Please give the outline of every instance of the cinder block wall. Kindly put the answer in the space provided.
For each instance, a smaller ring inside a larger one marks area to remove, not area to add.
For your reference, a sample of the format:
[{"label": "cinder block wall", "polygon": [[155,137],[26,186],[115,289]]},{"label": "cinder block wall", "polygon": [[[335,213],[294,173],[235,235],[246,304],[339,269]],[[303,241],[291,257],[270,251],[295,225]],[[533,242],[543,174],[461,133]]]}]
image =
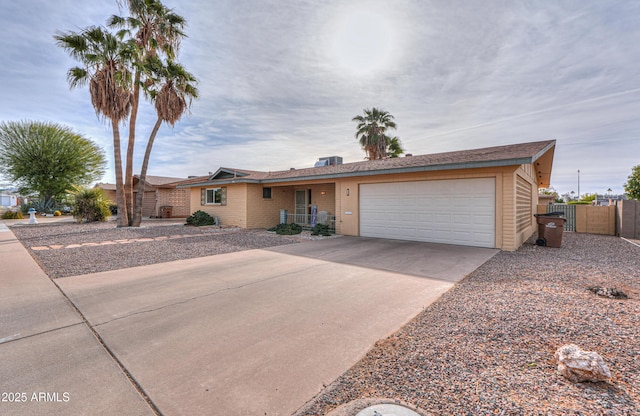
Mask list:
[{"label": "cinder block wall", "polygon": [[263,198],[263,190],[264,186],[261,184],[249,184],[247,190],[247,228],[271,228],[279,223],[281,209],[293,210],[294,205],[294,194],[292,186],[272,187],[271,199]]},{"label": "cinder block wall", "polygon": [[616,235],[616,217],[615,206],[602,206],[576,205],[576,232],[595,234]]},{"label": "cinder block wall", "polygon": [[201,190],[207,187],[197,188],[190,188],[190,201],[191,211],[201,210],[208,213],[214,217],[218,217],[221,225],[226,225],[247,228],[246,216],[247,200],[246,184],[237,184],[233,185],[222,185],[227,187],[227,205],[206,204],[201,205]]},{"label": "cinder block wall", "polygon": [[626,238],[635,239],[640,239],[640,201],[632,200],[624,200],[618,202],[617,209],[617,224],[616,235]]},{"label": "cinder block wall", "polygon": [[[157,205],[158,209],[163,206],[172,206],[172,216],[178,218],[186,218],[192,213],[190,210],[189,189],[160,189],[158,193],[158,200]],[[159,215],[160,211],[156,214]]]}]

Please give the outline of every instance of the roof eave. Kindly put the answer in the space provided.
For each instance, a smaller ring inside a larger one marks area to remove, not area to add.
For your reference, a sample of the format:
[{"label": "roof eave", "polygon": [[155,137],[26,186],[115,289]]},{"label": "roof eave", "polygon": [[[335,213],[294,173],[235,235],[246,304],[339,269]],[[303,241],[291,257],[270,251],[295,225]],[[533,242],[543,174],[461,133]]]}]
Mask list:
[{"label": "roof eave", "polygon": [[556,140],[551,140],[548,145],[547,145],[532,157],[531,163],[535,162],[537,160],[545,154],[546,152],[555,147],[556,143]]}]

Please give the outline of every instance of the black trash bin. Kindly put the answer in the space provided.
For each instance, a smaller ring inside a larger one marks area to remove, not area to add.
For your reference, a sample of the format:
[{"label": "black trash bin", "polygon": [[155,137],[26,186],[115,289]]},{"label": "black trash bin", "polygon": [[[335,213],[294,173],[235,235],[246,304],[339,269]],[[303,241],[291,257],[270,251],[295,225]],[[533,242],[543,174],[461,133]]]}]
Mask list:
[{"label": "black trash bin", "polygon": [[566,220],[563,212],[551,212],[553,213],[541,214],[535,214],[538,226],[538,238],[535,243],[540,246],[545,246],[558,248],[561,247],[563,231]]}]

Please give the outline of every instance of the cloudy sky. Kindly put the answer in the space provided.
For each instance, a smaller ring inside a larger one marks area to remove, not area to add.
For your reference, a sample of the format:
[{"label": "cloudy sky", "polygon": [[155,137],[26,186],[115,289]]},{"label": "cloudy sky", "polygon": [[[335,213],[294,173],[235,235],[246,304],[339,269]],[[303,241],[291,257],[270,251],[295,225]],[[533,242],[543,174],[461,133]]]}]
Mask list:
[{"label": "cloudy sky", "polygon": [[[199,79],[200,98],[192,104],[191,114],[174,127],[162,126],[154,148],[148,174],[163,176],[204,175],[222,166],[259,170],[278,170],[313,166],[318,157],[340,155],[347,162],[363,160],[364,154],[354,138],[355,123],[350,120],[367,108],[379,106],[395,116],[403,146],[414,155],[550,139],[558,140],[551,184],[561,193],[578,191],[578,173],[580,169],[580,192],[620,192],[633,166],[640,164],[640,1],[504,1],[396,0],[392,1],[298,0],[165,0],[165,4],[186,18],[188,39],[183,42],[179,60]],[[76,63],[54,44],[53,34],[104,23],[111,14],[120,14],[115,0],[24,0],[0,0],[0,121],[27,120],[51,121],[67,125],[104,146],[110,167],[103,181],[113,182],[111,131],[95,116],[87,89],[69,90],[65,72]],[[138,167],[155,114],[151,107],[141,108],[135,157]]]}]

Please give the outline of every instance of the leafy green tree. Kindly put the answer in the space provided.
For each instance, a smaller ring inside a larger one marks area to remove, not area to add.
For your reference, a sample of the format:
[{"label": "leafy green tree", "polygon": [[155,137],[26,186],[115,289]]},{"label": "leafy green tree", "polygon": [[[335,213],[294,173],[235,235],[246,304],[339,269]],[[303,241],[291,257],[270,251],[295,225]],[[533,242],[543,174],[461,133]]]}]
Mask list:
[{"label": "leafy green tree", "polygon": [[627,195],[631,199],[640,200],[640,164],[632,168],[632,173],[628,176],[628,180],[624,185],[624,189]]},{"label": "leafy green tree", "polygon": [[[116,32],[112,33],[106,28],[89,28],[78,33],[70,32],[57,35],[58,45],[69,52],[71,56],[84,65],[80,68],[71,68],[68,78],[72,87],[83,85],[88,81],[94,107],[98,113],[111,121],[114,138],[114,162],[116,166],[116,191],[118,210],[118,226],[140,226],[140,218],[135,217],[142,208],[134,206],[139,202],[133,200],[133,164],[138,112],[141,92],[153,102],[166,82],[166,67],[177,66],[190,76],[188,83],[192,88],[196,82],[195,78],[174,61],[182,39],[186,37],[183,31],[187,21],[157,0],[118,0],[119,4],[129,12],[129,16],[111,16],[107,25]],[[103,72],[109,75],[110,82],[104,88],[115,103],[126,96],[127,107],[122,106],[123,112],[114,111],[106,112],[95,104],[93,83],[99,85],[103,78],[98,78]],[[123,177],[119,125],[128,118],[129,130],[125,171]],[[154,142],[159,126],[149,133],[149,141]],[[99,42],[93,42],[92,34],[99,30],[103,36],[98,38]],[[185,90],[185,95],[191,98],[197,96]],[[183,114],[184,109],[172,124]],[[98,47],[90,48],[95,43]],[[147,149],[152,149],[147,142]]]},{"label": "leafy green tree", "polygon": [[546,195],[551,196],[554,198],[554,202],[559,203],[560,203],[564,202],[562,198],[560,196],[557,191],[554,187],[551,187],[547,188],[543,188],[539,189],[539,193],[543,195]]},{"label": "leafy green tree", "polygon": [[21,194],[37,193],[42,203],[52,206],[56,200],[60,200],[73,185],[86,185],[101,178],[105,171],[106,161],[103,150],[95,143],[67,127],[52,123],[32,121],[21,122],[4,122],[0,124],[0,171],[6,178],[19,186]]},{"label": "leafy green tree", "polygon": [[393,115],[386,111],[374,107],[370,109],[364,109],[364,116],[360,115],[353,117],[352,121],[358,122],[355,135],[361,146],[366,153],[369,160],[381,159],[387,156],[387,149],[391,138],[385,133],[390,129],[396,129],[396,124]]},{"label": "leafy green tree", "polygon": [[585,193],[580,199],[580,201],[591,203],[597,199],[597,194],[595,194]]}]

